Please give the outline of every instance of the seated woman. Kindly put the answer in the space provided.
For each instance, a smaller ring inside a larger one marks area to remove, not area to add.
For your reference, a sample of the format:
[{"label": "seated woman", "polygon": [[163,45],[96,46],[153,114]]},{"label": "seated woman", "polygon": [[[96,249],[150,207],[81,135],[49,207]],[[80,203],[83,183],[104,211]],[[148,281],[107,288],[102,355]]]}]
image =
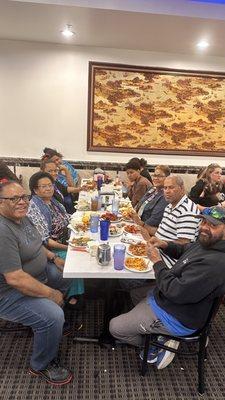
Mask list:
[{"label": "seated woman", "polygon": [[219,204],[225,207],[225,186],[222,179],[222,168],[217,164],[211,164],[203,170],[199,178],[196,183],[192,188],[188,197],[197,204],[200,210],[204,209],[205,207],[209,207],[214,206]]},{"label": "seated woman", "polygon": [[140,159],[139,159],[141,167],[141,176],[142,176],[149,180],[152,185],[153,183],[151,176],[147,167],[147,160],[143,158],[142,158]]},{"label": "seated woman", "polygon": [[127,173],[128,178],[131,184],[129,188],[128,189],[128,196],[130,199],[133,207],[135,207],[144,195],[152,185],[151,184],[148,179],[145,178],[141,176],[141,167],[140,162],[138,158],[133,158],[125,165],[125,169]]},{"label": "seated woman", "polygon": [[87,186],[78,187],[64,186],[61,182],[57,180],[59,169],[55,163],[50,159],[51,160],[43,160],[40,167],[41,171],[48,173],[51,175],[54,181],[54,193],[53,195],[55,199],[65,206],[65,197],[69,195],[69,194],[78,193],[82,190],[87,190]]},{"label": "seated woman", "polygon": [[136,212],[133,212],[132,217],[133,221],[137,224],[147,229],[150,235],[154,235],[161,221],[163,216],[164,210],[168,203],[165,199],[163,189],[164,182],[166,177],[170,175],[170,167],[163,165],[159,165],[155,167],[154,175],[152,175],[153,181],[153,185],[137,204],[135,208]]},{"label": "seated woman", "polygon": [[[50,174],[40,171],[31,176],[29,183],[32,197],[30,201],[29,209],[27,215],[36,227],[40,234],[44,245],[56,254],[56,256],[64,260],[66,259],[68,232],[67,226],[69,221],[69,217],[64,207],[53,197],[54,191],[54,181]],[[74,279],[68,294],[70,304],[75,306],[76,302],[75,295],[80,295],[84,293],[84,285],[82,279]]]},{"label": "seated woman", "polygon": [[[44,154],[42,158],[42,161],[46,160],[50,160],[55,163],[59,170],[56,180],[58,182],[67,187],[67,186],[71,187],[75,187],[78,185],[78,181],[79,179],[77,171],[73,168],[71,164],[66,161],[61,158],[63,158],[62,154],[58,152],[54,149],[48,148],[43,149]],[[75,211],[73,206],[74,200],[78,200],[78,194],[76,193],[69,193],[68,195],[64,196],[64,201],[65,207],[68,213],[72,213]]]}]

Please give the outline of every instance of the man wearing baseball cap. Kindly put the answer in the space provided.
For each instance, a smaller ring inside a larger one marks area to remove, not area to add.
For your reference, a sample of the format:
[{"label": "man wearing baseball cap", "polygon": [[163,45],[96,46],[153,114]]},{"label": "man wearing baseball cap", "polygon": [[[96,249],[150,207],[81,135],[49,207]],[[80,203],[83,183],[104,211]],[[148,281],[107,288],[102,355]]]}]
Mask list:
[{"label": "man wearing baseball cap", "polygon": [[[149,333],[165,333],[177,336],[183,336],[191,334],[203,327],[206,321],[215,298],[225,295],[225,208],[216,206],[211,208],[205,208],[201,215],[195,215],[202,220],[199,231],[199,237],[196,243],[182,245],[164,241],[153,237],[148,244],[148,257],[152,261],[155,274],[156,285],[152,293],[148,294],[147,298],[142,301],[129,312],[112,319],[110,323],[110,330],[113,336],[122,341],[141,347],[143,343],[143,335]],[[155,347],[149,349],[148,362],[156,365],[158,369],[165,368],[172,360],[175,354]],[[161,257],[158,248],[162,249],[166,254],[178,260],[170,270]],[[179,342],[172,340],[165,342],[162,337],[162,343],[174,348],[178,348]]]}]

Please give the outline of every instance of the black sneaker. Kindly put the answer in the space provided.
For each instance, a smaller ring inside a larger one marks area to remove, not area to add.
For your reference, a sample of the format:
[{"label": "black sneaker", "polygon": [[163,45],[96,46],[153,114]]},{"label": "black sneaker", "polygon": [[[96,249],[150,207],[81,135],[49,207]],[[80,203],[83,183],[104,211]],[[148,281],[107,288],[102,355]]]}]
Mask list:
[{"label": "black sneaker", "polygon": [[68,370],[60,365],[58,361],[54,360],[50,362],[46,369],[39,371],[33,370],[31,367],[29,370],[30,375],[39,376],[46,381],[46,382],[56,386],[62,386],[67,384],[72,380],[73,376],[73,374]]}]

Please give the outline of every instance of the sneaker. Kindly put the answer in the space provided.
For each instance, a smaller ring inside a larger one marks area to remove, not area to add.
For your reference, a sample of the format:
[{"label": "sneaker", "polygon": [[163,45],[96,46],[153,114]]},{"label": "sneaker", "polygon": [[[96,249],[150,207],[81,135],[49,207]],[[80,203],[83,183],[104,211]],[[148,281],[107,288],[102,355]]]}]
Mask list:
[{"label": "sneaker", "polygon": [[62,386],[69,383],[72,379],[73,378],[73,374],[68,370],[60,365],[58,361],[54,360],[50,362],[46,369],[39,371],[33,370],[35,369],[30,368],[29,372],[30,374],[35,376],[39,376],[46,381],[46,382],[56,386]]},{"label": "sneaker", "polygon": [[[175,353],[165,350],[162,349],[162,350],[158,355],[156,363],[157,369],[162,369],[168,366],[172,361],[175,355]],[[168,340],[164,339],[164,345],[176,349],[179,347],[179,342],[174,340]]]},{"label": "sneaker", "polygon": [[[149,348],[147,358],[147,363],[152,364],[156,362],[158,357],[159,353],[163,351],[164,350],[156,347],[157,346],[153,346]],[[158,336],[157,341],[160,343],[164,343],[164,338],[162,336]],[[144,350],[142,350],[139,355],[140,358],[143,362],[144,354]]]},{"label": "sneaker", "polygon": [[[154,346],[150,347],[150,348],[148,352],[147,359],[147,363],[152,364],[156,362],[157,360],[158,355],[161,350],[162,352],[162,349],[160,349]],[[144,350],[141,350],[141,351],[139,355],[140,358],[143,362],[144,354]]]}]

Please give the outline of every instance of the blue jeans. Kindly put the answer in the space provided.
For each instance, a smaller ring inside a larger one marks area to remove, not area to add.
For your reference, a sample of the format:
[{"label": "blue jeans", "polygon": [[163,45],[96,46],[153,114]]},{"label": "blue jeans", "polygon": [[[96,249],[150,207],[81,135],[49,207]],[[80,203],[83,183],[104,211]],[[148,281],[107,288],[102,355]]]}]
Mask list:
[{"label": "blue jeans", "polygon": [[[24,295],[16,289],[11,289],[2,296],[0,300],[0,318],[11,321],[20,323],[24,325],[32,328],[34,334],[33,349],[30,365],[35,370],[44,370],[50,362],[56,357],[57,357],[59,344],[62,336],[62,332],[64,321],[64,313],[61,307],[52,301],[46,298],[38,298]],[[44,273],[40,280],[47,285],[55,289],[59,289],[64,295],[71,284],[71,279],[63,279],[62,275],[57,269],[55,265],[50,263],[46,265],[45,275]]]}]

